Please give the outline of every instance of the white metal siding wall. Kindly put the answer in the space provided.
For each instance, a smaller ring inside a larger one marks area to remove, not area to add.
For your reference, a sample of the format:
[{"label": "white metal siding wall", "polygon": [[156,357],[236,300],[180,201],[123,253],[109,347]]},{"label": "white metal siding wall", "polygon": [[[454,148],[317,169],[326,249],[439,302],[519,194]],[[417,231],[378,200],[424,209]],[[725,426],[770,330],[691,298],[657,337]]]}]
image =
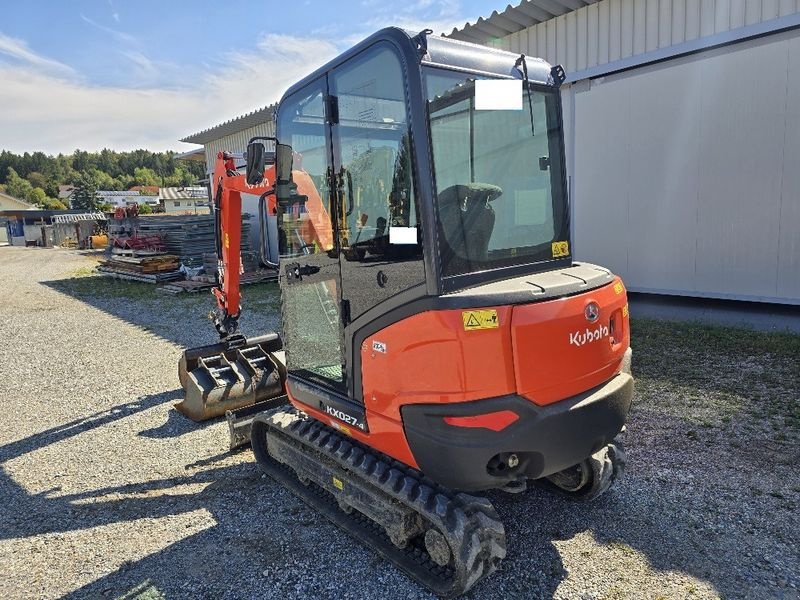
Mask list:
[{"label": "white metal siding wall", "polygon": [[622,274],[632,290],[800,303],[800,46],[800,31],[796,30],[598,79],[576,90],[574,146],[575,245],[578,257],[603,264]]},{"label": "white metal siding wall", "polygon": [[800,12],[800,0],[602,0],[489,43],[504,49],[542,58],[553,64],[562,64],[568,73],[590,68],[658,49],[675,45]]},{"label": "white metal siding wall", "polygon": [[206,163],[209,171],[213,170],[216,159],[216,155],[220,151],[245,152],[248,141],[253,137],[258,136],[275,136],[275,130],[274,122],[270,119],[269,121],[249,128],[234,134],[228,135],[204,144],[206,155]]},{"label": "white metal siding wall", "polygon": [[563,65],[573,80],[601,75],[604,67],[637,66],[634,70],[565,86],[563,96],[568,169],[573,203],[574,247],[578,257],[607,265],[624,276],[630,289],[665,293],[764,300],[800,304],[800,91],[800,30],[786,32],[652,65],[640,67],[630,61],[647,61],[717,43],[786,27],[787,18],[796,27],[800,0],[604,0],[494,41],[489,44]]}]

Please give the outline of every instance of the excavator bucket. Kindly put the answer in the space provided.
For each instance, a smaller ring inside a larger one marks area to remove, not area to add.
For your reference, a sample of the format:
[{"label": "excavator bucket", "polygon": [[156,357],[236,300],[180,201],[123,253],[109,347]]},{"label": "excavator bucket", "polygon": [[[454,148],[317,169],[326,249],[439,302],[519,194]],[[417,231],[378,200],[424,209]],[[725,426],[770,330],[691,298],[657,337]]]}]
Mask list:
[{"label": "excavator bucket", "polygon": [[285,370],[280,337],[274,333],[245,340],[236,346],[223,342],[207,346],[187,349],[180,359],[178,373],[185,395],[183,400],[174,406],[183,414],[196,421],[203,421],[258,402],[285,395]]}]

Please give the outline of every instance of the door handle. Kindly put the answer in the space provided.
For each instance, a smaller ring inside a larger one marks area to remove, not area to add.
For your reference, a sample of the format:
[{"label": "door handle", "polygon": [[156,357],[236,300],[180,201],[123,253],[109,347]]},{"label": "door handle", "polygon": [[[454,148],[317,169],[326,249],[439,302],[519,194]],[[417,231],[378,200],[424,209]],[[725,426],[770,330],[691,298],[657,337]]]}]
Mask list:
[{"label": "door handle", "polygon": [[307,265],[301,265],[298,263],[292,263],[286,266],[285,272],[287,279],[287,283],[301,282],[304,276],[312,275],[317,273],[321,270],[320,267],[306,264]]}]

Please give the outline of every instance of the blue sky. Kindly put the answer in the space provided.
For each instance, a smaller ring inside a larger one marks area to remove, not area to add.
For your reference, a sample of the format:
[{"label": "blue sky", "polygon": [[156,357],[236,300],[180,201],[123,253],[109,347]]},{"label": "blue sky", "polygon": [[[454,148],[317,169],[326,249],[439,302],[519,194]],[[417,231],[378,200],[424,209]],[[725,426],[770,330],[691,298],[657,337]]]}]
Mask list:
[{"label": "blue sky", "polygon": [[121,150],[143,147],[154,150],[191,148],[176,139],[278,100],[288,85],[374,31],[390,24],[417,30],[428,26],[438,34],[505,7],[506,2],[495,0],[355,0],[343,2],[312,0],[214,2],[181,0],[74,0],[70,2],[27,0],[3,11],[0,33],[0,148],[15,151],[71,152],[76,148],[95,150],[105,147]]}]

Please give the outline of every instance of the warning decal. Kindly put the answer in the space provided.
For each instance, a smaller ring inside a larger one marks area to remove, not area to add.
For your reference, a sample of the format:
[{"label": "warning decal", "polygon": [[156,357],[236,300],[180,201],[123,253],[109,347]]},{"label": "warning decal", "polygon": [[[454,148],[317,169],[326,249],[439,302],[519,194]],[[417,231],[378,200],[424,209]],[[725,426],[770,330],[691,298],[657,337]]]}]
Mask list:
[{"label": "warning decal", "polygon": [[552,257],[557,258],[567,256],[569,255],[569,241],[558,241],[552,243]]},{"label": "warning decal", "polygon": [[629,315],[629,309],[628,304],[625,304],[623,307],[622,311],[623,317],[628,317]]},{"label": "warning decal", "polygon": [[342,491],[344,486],[342,481],[336,477],[334,476],[333,475],[332,480],[332,481],[334,485],[338,490]]},{"label": "warning decal", "polygon": [[622,283],[618,281],[618,282],[615,283],[614,288],[613,288],[616,294],[621,294],[624,290]]},{"label": "warning decal", "polygon": [[462,318],[464,330],[468,331],[486,329],[499,328],[499,321],[496,310],[492,309],[490,310],[475,310],[462,312]]}]

